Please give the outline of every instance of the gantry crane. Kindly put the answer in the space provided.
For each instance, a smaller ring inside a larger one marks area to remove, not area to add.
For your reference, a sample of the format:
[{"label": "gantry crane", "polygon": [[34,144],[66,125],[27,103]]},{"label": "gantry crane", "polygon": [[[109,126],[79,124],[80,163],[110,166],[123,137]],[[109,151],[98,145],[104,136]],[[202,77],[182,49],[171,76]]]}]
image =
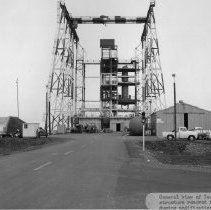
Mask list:
[{"label": "gantry crane", "polygon": [[142,81],[139,88],[141,90],[137,96],[140,100],[139,110],[144,110],[149,114],[159,109],[165,108],[165,93],[164,84],[160,60],[160,55],[156,31],[154,9],[155,5],[155,1],[151,1],[148,12],[146,17],[131,17],[115,16],[111,17],[103,15],[96,17],[84,17],[86,16],[75,17],[71,16],[67,9],[63,0],[58,0],[57,19],[57,35],[54,44],[52,69],[49,78],[47,88],[47,109],[48,111],[46,115],[48,131],[50,132],[56,129],[58,125],[66,125],[67,129],[72,124],[71,120],[73,116],[85,114],[85,72],[84,49],[79,43],[79,37],[76,30],[79,24],[85,24],[143,24],[144,26],[143,32],[140,36],[140,43],[136,49],[137,53],[136,61],[138,62],[142,73]]}]

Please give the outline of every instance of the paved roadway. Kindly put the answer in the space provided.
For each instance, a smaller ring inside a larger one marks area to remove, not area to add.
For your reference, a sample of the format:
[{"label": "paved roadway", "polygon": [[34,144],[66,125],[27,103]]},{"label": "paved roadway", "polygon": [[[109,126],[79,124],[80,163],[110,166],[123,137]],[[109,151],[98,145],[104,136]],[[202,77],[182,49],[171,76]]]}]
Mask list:
[{"label": "paved roadway", "polygon": [[148,192],[211,192],[211,173],[197,172],[181,169],[176,169],[156,167],[142,158],[131,159],[128,155],[127,150],[123,142],[123,138],[128,138],[120,135],[112,134],[86,134],[75,135],[65,135],[62,137],[67,139],[66,143],[57,144],[31,151],[0,157],[0,208],[5,209],[5,208],[34,209],[41,208],[43,209],[52,208],[66,209],[77,208],[145,208],[145,198]]}]

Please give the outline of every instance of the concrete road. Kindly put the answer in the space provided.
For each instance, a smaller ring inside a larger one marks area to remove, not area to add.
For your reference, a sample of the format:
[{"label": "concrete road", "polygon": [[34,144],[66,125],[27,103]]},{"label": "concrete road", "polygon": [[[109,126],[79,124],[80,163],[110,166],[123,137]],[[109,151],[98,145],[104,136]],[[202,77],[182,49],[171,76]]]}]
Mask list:
[{"label": "concrete road", "polygon": [[82,134],[80,135],[72,134],[62,136],[68,140],[64,143],[53,145],[44,148],[12,155],[8,156],[0,157],[0,208],[38,209],[57,208],[62,209],[81,208],[146,208],[145,203],[145,198],[148,193],[155,192],[211,192],[211,174],[180,169],[163,168],[155,167],[143,158],[129,158],[126,147],[123,141],[125,137],[115,134]]}]

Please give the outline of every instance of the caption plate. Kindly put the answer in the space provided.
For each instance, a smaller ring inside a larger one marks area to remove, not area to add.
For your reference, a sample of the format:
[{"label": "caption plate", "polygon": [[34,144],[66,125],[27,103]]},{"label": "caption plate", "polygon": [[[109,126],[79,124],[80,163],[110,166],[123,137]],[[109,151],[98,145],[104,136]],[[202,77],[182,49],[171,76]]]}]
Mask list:
[{"label": "caption plate", "polygon": [[187,210],[211,210],[211,193],[151,193],[147,195],[146,200],[146,205],[148,209],[158,209],[162,210],[167,209],[172,210],[176,209]]}]

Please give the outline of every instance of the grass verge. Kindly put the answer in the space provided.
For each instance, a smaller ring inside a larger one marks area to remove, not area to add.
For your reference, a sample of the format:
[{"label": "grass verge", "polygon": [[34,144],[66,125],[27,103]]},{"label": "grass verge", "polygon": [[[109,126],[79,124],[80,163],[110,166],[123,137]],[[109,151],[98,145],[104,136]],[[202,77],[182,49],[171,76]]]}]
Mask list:
[{"label": "grass verge", "polygon": [[52,144],[61,143],[67,141],[67,138],[66,140],[63,138],[58,138],[52,137],[54,138],[48,137],[49,138],[42,137],[37,139],[35,138],[1,138],[0,141],[0,155],[9,155],[16,152],[27,151],[41,148],[47,145]]},{"label": "grass verge", "polygon": [[[152,154],[157,160],[165,164],[186,165],[196,165],[207,166],[211,166],[211,142],[199,142],[179,141],[147,141],[146,143],[146,147]],[[140,141],[138,144],[142,144]]]}]

